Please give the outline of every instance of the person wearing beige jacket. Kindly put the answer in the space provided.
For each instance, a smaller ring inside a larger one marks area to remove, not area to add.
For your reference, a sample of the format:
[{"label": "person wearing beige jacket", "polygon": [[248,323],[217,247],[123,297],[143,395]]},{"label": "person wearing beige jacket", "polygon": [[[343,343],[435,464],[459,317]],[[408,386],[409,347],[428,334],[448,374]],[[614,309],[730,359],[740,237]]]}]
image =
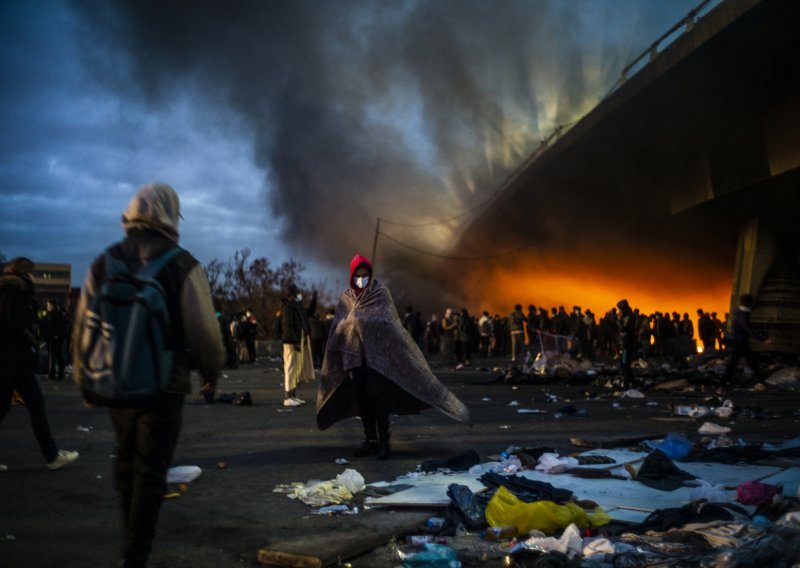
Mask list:
[{"label": "person wearing beige jacket", "polygon": [[[202,392],[213,392],[223,364],[224,348],[206,275],[200,263],[187,251],[181,249],[156,277],[163,287],[170,317],[170,333],[174,356],[171,378],[166,388],[157,396],[122,407],[109,408],[117,443],[115,474],[124,520],[124,567],[144,567],[147,562],[163,497],[166,491],[166,475],[180,431],[184,398],[191,391],[190,370],[197,368],[202,382]],[[130,272],[135,273],[143,265],[176,246],[179,239],[178,224],[180,216],[179,198],[174,189],[167,184],[153,183],[140,187],[121,218],[126,237],[106,251],[114,258],[124,261]],[[72,335],[73,355],[73,377],[81,378],[80,335],[89,301],[97,293],[105,278],[105,251],[91,265],[76,312]]]}]

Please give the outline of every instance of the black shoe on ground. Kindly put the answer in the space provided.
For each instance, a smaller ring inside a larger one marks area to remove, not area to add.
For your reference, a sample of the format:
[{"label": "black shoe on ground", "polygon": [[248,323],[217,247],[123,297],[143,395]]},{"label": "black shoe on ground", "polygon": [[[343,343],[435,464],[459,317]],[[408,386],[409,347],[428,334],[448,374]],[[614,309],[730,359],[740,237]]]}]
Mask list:
[{"label": "black shoe on ground", "polygon": [[379,453],[379,445],[377,440],[365,440],[361,446],[353,452],[353,457],[363,457],[367,456],[376,455]]}]

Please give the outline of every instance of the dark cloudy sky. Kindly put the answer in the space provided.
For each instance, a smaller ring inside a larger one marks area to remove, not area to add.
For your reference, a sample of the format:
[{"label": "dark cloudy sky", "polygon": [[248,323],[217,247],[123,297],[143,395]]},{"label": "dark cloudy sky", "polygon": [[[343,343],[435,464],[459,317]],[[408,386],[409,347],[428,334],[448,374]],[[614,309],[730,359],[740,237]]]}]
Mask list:
[{"label": "dark cloudy sky", "polygon": [[[292,257],[308,265],[311,275],[338,279],[354,251],[370,252],[376,216],[409,223],[448,217],[481,203],[557,124],[573,121],[591,108],[613,83],[622,67],[696,4],[696,0],[412,1],[268,1],[74,1],[2,0],[0,6],[0,252],[8,258],[24,254],[38,261],[73,263],[73,285],[80,285],[89,262],[104,246],[123,236],[118,218],[137,186],[158,179],[176,187],[183,203],[182,244],[203,261],[227,258],[244,246],[276,263]],[[414,230],[413,238],[435,251],[446,251],[458,235],[459,222]],[[408,238],[408,229],[385,225],[397,238]],[[382,242],[380,255],[392,262],[391,242]]]}]

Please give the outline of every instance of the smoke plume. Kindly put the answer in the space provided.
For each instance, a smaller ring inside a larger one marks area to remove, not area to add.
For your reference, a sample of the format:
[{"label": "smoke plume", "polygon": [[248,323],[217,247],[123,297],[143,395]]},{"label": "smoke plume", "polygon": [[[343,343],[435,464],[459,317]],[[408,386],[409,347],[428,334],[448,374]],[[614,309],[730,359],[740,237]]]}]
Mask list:
[{"label": "smoke plume", "polygon": [[[296,254],[343,266],[355,251],[370,253],[377,216],[383,218],[382,231],[416,248],[448,254],[470,217],[423,227],[404,227],[391,222],[418,223],[452,216],[484,201],[555,126],[576,120],[597,102],[621,68],[633,55],[691,7],[692,3],[593,2],[440,0],[399,2],[331,1],[242,1],[223,3],[212,0],[130,0],[117,2],[76,2],[73,6],[85,24],[84,54],[97,75],[123,97],[145,98],[153,107],[189,93],[208,109],[224,108],[238,116],[242,131],[254,140],[253,159],[263,170],[265,203],[282,222],[283,238]],[[437,261],[383,238],[379,241],[378,264],[404,290],[420,285],[420,276],[437,269]],[[531,214],[531,226],[544,245],[559,246],[551,237],[579,219],[561,202],[542,206]],[[446,287],[460,280],[465,268],[438,275]]]}]

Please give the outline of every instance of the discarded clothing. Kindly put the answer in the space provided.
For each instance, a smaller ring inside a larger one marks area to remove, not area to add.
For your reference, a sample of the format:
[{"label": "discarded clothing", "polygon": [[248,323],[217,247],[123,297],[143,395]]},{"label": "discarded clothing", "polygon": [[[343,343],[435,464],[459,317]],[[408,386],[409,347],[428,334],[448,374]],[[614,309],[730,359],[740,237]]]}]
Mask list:
[{"label": "discarded clothing", "polygon": [[697,479],[695,476],[678,468],[661,450],[654,450],[645,459],[636,476],[636,480],[652,488],[664,491],[672,491],[682,486],[685,480]]},{"label": "discarded clothing", "polygon": [[456,472],[469,470],[474,465],[481,463],[481,459],[478,453],[473,449],[446,459],[430,459],[423,462],[420,467],[421,471],[428,472],[433,472],[440,469],[444,469]]},{"label": "discarded clothing", "polygon": [[744,504],[753,505],[758,505],[772,500],[774,496],[781,492],[781,487],[756,481],[749,481],[740,485],[736,488],[737,496],[737,501]]},{"label": "discarded clothing", "polygon": [[564,503],[570,500],[573,494],[572,491],[555,487],[549,483],[528,479],[515,475],[504,476],[493,472],[489,472],[480,477],[480,482],[487,487],[492,488],[506,487],[510,491],[518,498],[523,501],[530,502],[542,500],[547,500],[559,503]]},{"label": "discarded clothing", "polygon": [[706,523],[714,521],[731,521],[748,520],[747,512],[742,508],[732,504],[725,504],[709,503],[702,501],[696,501],[679,508],[661,509],[653,512],[641,523],[631,528],[631,532],[638,533],[643,533],[651,530],[660,532],[664,532],[672,528],[682,527],[690,523]]},{"label": "discarded clothing", "polygon": [[448,487],[447,494],[451,501],[451,505],[467,528],[473,530],[478,530],[486,528],[487,524],[485,516],[485,511],[489,498],[483,495],[477,496],[466,486],[458,484],[452,484]]}]

